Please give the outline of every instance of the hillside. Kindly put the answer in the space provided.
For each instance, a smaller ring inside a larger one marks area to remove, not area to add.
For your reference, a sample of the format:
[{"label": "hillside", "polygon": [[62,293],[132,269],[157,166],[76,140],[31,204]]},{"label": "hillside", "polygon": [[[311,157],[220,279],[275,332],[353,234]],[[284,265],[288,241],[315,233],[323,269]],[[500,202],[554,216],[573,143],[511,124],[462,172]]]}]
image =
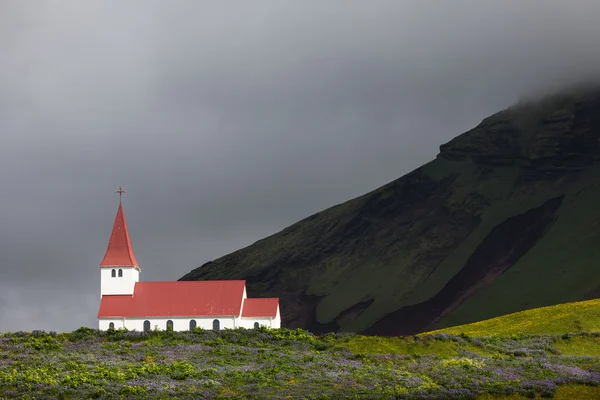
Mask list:
[{"label": "hillside", "polygon": [[[600,394],[599,334],[579,334],[566,339],[559,336],[545,335],[498,338],[473,338],[466,336],[438,335],[398,338],[367,337],[350,334],[314,336],[303,330],[226,330],[218,331],[197,329],[185,332],[151,332],[103,331],[81,328],[71,333],[21,332],[0,334],[0,398],[7,399],[308,399],[485,399],[503,400],[548,397],[573,400],[598,398]],[[582,344],[587,344],[587,357],[577,357]]]},{"label": "hillside", "polygon": [[575,332],[600,332],[600,299],[569,303],[537,308],[464,325],[455,326],[425,333],[426,334],[446,333],[458,335],[462,333],[475,336],[500,335],[523,334],[557,334]]},{"label": "hillside", "polygon": [[600,146],[600,90],[562,92],[539,101],[515,105],[483,120],[478,126],[441,146],[437,159],[374,191],[313,215],[248,247],[203,265],[184,276],[182,280],[217,279],[247,279],[250,296],[277,296],[282,298],[282,325],[291,328],[302,327],[314,332],[349,331],[385,335],[409,334],[477,321],[536,307],[600,297],[600,270],[596,261],[600,258]]}]

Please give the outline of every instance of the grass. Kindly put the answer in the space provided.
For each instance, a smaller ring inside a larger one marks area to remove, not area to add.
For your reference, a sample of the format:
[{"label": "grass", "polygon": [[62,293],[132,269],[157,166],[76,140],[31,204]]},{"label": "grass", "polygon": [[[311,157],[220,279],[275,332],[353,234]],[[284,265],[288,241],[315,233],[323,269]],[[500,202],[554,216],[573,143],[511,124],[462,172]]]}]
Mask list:
[{"label": "grass", "polygon": [[408,338],[357,336],[350,336],[347,340],[342,341],[340,345],[357,354],[401,354],[413,356],[420,355],[437,355],[441,357],[459,356],[459,346],[456,342],[448,341],[435,341],[426,346],[419,340]]},{"label": "grass", "polygon": [[316,336],[302,330],[237,329],[220,331],[162,332],[95,331],[86,327],[70,333],[19,332],[0,335],[0,399],[76,399],[87,398],[110,399],[156,399],[179,398],[230,399],[335,399],[339,398],[372,399],[498,399],[545,397],[587,399],[596,395],[600,382],[600,362],[594,355],[600,353],[600,333],[585,333],[570,335],[519,335],[503,337],[475,337],[444,334],[406,337],[368,337],[352,334],[331,334]]},{"label": "grass", "polygon": [[434,333],[463,334],[481,336],[496,334],[500,335],[521,334],[558,334],[570,332],[593,331],[600,331],[600,299],[574,302],[532,309],[469,324],[451,327],[429,332]]},{"label": "grass", "polygon": [[560,353],[566,356],[577,356],[586,357],[584,356],[600,357],[600,340],[598,337],[578,336],[573,337],[569,335],[564,335],[554,343],[556,347],[560,352]]},{"label": "grass", "polygon": [[[579,400],[577,399],[585,400],[600,399],[600,386],[572,385],[570,386],[559,387],[554,394],[553,399],[558,400]],[[490,394],[486,394],[478,397],[478,400],[512,400],[531,399],[530,394],[529,396],[521,394],[506,395],[502,396]],[[542,398],[539,394],[533,398]]]}]

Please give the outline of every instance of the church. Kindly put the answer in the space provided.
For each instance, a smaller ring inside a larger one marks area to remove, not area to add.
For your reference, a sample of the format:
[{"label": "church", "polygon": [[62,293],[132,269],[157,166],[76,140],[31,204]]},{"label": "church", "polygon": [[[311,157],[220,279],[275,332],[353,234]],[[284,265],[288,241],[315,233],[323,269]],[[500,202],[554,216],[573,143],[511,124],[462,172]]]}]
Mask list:
[{"label": "church", "polygon": [[[181,331],[199,328],[216,330],[242,327],[249,329],[264,326],[270,328],[280,328],[281,320],[278,298],[247,298],[245,280],[140,282],[140,269],[133,251],[121,201],[120,201],[106,252],[100,264],[100,292],[101,298],[98,316],[100,330],[125,328],[129,330],[146,331],[155,329]],[[121,196],[124,192],[120,187],[117,192]]]}]

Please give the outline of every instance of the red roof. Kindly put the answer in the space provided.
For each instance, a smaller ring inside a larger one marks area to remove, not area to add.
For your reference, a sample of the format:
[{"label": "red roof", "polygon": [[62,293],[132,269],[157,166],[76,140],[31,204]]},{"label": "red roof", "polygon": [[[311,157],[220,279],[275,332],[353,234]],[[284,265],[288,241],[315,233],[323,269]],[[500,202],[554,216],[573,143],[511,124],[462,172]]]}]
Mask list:
[{"label": "red roof", "polygon": [[127,295],[106,295],[102,296],[98,317],[150,317],[205,316],[239,316],[241,311],[243,294],[246,282],[242,280],[233,280],[229,281],[183,281],[161,282],[136,282],[133,296]]},{"label": "red roof", "polygon": [[248,298],[244,300],[242,315],[242,317],[276,317],[279,303],[279,298]]},{"label": "red roof", "polygon": [[119,206],[106,252],[104,257],[100,265],[102,267],[125,266],[133,266],[139,268],[133,252],[127,226],[121,203]]}]

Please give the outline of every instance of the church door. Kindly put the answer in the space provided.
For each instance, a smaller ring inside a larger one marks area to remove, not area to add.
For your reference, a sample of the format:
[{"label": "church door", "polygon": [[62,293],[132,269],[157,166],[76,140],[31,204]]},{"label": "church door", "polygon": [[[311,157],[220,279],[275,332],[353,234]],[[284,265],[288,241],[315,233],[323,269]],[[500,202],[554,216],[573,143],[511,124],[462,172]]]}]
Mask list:
[{"label": "church door", "polygon": [[166,327],[167,331],[173,331],[173,322],[172,320],[168,320],[166,324]]},{"label": "church door", "polygon": [[217,330],[216,331],[220,330],[220,323],[218,319],[215,319],[213,322],[213,330]]},{"label": "church door", "polygon": [[195,329],[197,325],[196,326],[196,321],[194,320],[190,320],[189,325],[189,330],[191,330]]},{"label": "church door", "polygon": [[145,320],[143,324],[143,327],[144,331],[150,331],[150,322],[149,320]]},{"label": "church door", "polygon": [[257,322],[254,323],[254,328],[257,329],[259,328],[259,323]]},{"label": "church door", "polygon": [[109,329],[114,329],[114,324],[115,323],[111,322],[109,324]]}]

